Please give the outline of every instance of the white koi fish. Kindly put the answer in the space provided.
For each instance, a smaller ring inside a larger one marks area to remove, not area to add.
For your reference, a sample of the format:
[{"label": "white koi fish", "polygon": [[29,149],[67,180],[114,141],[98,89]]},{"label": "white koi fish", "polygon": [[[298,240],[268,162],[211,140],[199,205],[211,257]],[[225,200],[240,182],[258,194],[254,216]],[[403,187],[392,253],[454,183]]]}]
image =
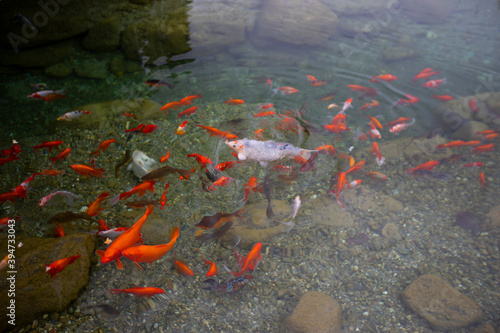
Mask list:
[{"label": "white koi fish", "polygon": [[63,120],[68,121],[72,121],[73,119],[81,117],[84,114],[91,114],[91,112],[89,111],[84,111],[76,110],[78,111],[74,111],[68,112],[61,116],[56,119],[59,121]]},{"label": "white koi fish", "polygon": [[259,141],[246,138],[229,142],[226,139],[226,144],[235,152],[237,153],[240,160],[246,160],[246,159],[258,161],[263,167],[267,166],[269,162],[286,158],[295,158],[296,156],[300,156],[307,160],[310,158],[311,154],[319,151],[315,150],[308,150],[296,147],[289,143],[279,142],[275,142],[274,140],[264,141]]},{"label": "white koi fish", "polygon": [[135,150],[132,155],[132,163],[128,166],[127,170],[133,171],[134,175],[140,178],[152,171],[158,169],[158,162],[155,160],[149,157],[141,151]]}]

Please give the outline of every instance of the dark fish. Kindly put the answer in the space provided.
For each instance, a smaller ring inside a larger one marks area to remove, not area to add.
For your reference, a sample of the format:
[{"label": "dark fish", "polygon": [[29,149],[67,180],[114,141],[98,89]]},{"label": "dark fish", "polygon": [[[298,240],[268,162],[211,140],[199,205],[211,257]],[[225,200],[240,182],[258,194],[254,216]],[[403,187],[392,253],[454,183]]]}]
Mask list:
[{"label": "dark fish", "polygon": [[320,153],[313,153],[307,161],[301,166],[300,171],[303,172],[311,170],[315,170],[314,164],[316,159],[319,154]]},{"label": "dark fish", "polygon": [[428,176],[438,179],[441,179],[446,181],[449,182],[452,180],[452,176],[448,173],[440,173],[432,171],[424,170],[420,169],[422,170],[415,170],[413,174],[414,175],[416,180],[424,180],[425,177]]},{"label": "dark fish", "polygon": [[474,236],[480,232],[480,226],[473,215],[469,212],[468,211],[464,211],[457,214],[456,218],[456,222],[454,224],[458,225],[463,228],[471,231],[471,232]]},{"label": "dark fish", "polygon": [[131,208],[142,208],[148,206],[152,206],[161,207],[161,203],[160,200],[136,200],[138,201],[126,202],[125,205]]},{"label": "dark fish", "polygon": [[197,227],[205,229],[215,228],[217,223],[222,219],[236,216],[242,219],[241,214],[244,210],[245,209],[240,209],[232,213],[223,213],[219,212],[211,216],[205,216],[200,220],[201,221],[194,226]]},{"label": "dark fish", "polygon": [[355,236],[349,238],[345,241],[349,244],[347,245],[360,245],[365,243],[369,241],[369,237],[364,233],[360,233]]},{"label": "dark fish", "polygon": [[247,275],[244,276],[242,276],[230,279],[229,281],[223,283],[219,283],[213,279],[209,279],[202,282],[206,284],[203,288],[207,290],[214,290],[222,292],[230,293],[240,289],[250,281],[254,277]]},{"label": "dark fish", "polygon": [[440,163],[441,164],[451,162],[455,162],[461,159],[463,155],[461,154],[454,154],[449,157],[444,158],[439,161]]},{"label": "dark fish", "polygon": [[90,216],[85,213],[75,213],[71,211],[67,211],[62,213],[57,214],[50,218],[48,222],[51,223],[62,223],[71,222],[76,220],[80,220],[82,219],[91,221],[92,219]]},{"label": "dark fish", "polygon": [[174,86],[174,85],[170,83],[166,82],[162,80],[156,79],[151,79],[144,82],[149,85],[151,87],[155,87],[166,86],[170,88],[171,90]]},{"label": "dark fish", "polygon": [[152,171],[141,178],[141,180],[145,181],[150,180],[155,180],[164,177],[169,174],[176,173],[177,173],[181,176],[188,179],[190,175],[191,174],[189,170],[178,169],[169,166],[165,166],[158,169]]},{"label": "dark fish", "polygon": [[291,172],[288,174],[283,174],[277,175],[278,178],[287,183],[290,183],[298,178],[299,172],[296,168],[293,168]]},{"label": "dark fish", "polygon": [[268,218],[272,218],[274,215],[271,204],[271,194],[272,190],[268,175],[266,176],[263,183],[263,192],[265,196],[268,201],[268,206],[266,212],[267,219]]},{"label": "dark fish", "polygon": [[218,170],[214,168],[212,164],[207,164],[206,167],[206,174],[208,178],[212,183],[219,179],[221,176],[221,172]]},{"label": "dark fish", "polygon": [[205,178],[201,176],[198,176],[199,179],[202,183],[202,189],[207,192],[209,192],[212,190],[208,189],[211,187],[212,183],[208,180]]},{"label": "dark fish", "polygon": [[115,177],[117,176],[119,168],[128,162],[131,158],[131,151],[128,149],[127,149],[124,154],[124,156],[122,160],[115,166]]},{"label": "dark fish", "polygon": [[204,233],[196,237],[196,239],[202,242],[204,242],[210,240],[217,240],[221,238],[233,225],[233,221],[229,221],[224,224],[224,225],[217,229],[213,232],[209,234],[208,233]]},{"label": "dark fish", "polygon": [[112,306],[107,304],[100,304],[98,305],[91,305],[82,307],[82,312],[86,314],[90,314],[89,310],[94,309],[99,310],[107,314],[108,315],[117,315],[121,312]]}]

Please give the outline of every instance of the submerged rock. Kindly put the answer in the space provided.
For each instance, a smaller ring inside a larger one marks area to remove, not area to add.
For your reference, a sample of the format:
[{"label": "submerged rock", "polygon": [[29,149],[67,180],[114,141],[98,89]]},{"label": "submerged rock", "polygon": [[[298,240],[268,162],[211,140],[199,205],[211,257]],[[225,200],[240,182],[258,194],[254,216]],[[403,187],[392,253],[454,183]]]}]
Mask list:
[{"label": "submerged rock", "polygon": [[101,52],[112,51],[116,49],[120,46],[120,41],[121,27],[119,19],[116,17],[112,17],[105,20],[101,21],[97,23],[91,28],[86,36],[83,41],[83,46],[87,49],[97,52]]},{"label": "submerged rock", "polygon": [[454,330],[465,327],[480,320],[483,316],[483,312],[477,303],[455,289],[440,277],[435,275],[427,274],[419,277],[401,292],[401,296],[403,303],[427,321],[434,329],[439,331]]},{"label": "submerged rock", "polygon": [[280,325],[278,331],[280,333],[341,333],[341,308],[338,302],[328,295],[322,292],[314,291],[303,294],[293,312],[292,315],[285,319]]},{"label": "submerged rock", "polygon": [[[76,299],[80,290],[87,285],[89,276],[90,260],[94,250],[94,244],[90,235],[74,234],[63,237],[50,239],[38,238],[28,238],[22,240],[24,246],[16,249],[15,302],[16,310],[16,326],[21,327],[26,324],[30,324],[38,317],[46,313],[64,310],[72,300]],[[52,279],[45,271],[45,266],[57,260],[78,254],[83,255]],[[8,284],[6,271],[2,271],[0,285],[0,304],[8,304]],[[6,320],[1,320],[0,325],[0,331],[4,330],[7,324]]]},{"label": "submerged rock", "polygon": [[413,20],[420,23],[433,24],[440,24],[444,22],[449,18],[452,11],[458,4],[458,0],[402,0],[401,3],[403,12]]}]

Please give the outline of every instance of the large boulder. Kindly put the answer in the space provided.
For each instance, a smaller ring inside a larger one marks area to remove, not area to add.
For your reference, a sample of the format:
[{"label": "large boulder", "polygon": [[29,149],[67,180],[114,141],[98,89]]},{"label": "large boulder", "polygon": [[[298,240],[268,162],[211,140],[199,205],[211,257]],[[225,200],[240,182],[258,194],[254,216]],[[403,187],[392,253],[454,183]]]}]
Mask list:
[{"label": "large boulder", "polygon": [[151,65],[159,58],[183,54],[190,50],[189,42],[189,28],[187,20],[187,13],[179,12],[166,20],[156,19],[149,17],[128,26],[123,32],[122,47],[125,54],[130,60],[139,60]]},{"label": "large boulder", "polygon": [[335,31],[338,23],[337,15],[329,8],[318,0],[270,0],[265,2],[256,26],[256,32],[257,38],[265,40],[272,40],[297,45],[322,46]]},{"label": "large boulder", "polygon": [[280,325],[278,332],[283,333],[341,333],[341,308],[338,302],[325,293],[313,291],[303,294],[293,312],[292,315],[285,319]]},{"label": "large boulder", "polygon": [[[8,297],[10,287],[6,278],[11,275],[5,270],[0,273],[0,304],[4,310],[11,300],[15,299],[15,318],[16,328],[27,324],[31,324],[34,319],[46,313],[64,310],[78,295],[81,289],[86,286],[89,278],[90,258],[94,250],[94,243],[90,235],[74,234],[65,237],[49,239],[45,238],[33,238],[21,239],[24,245],[20,248],[16,248],[15,258],[15,297]],[[83,255],[72,264],[68,266],[53,279],[45,271],[44,265],[48,265],[57,260],[79,254]],[[9,327],[5,319],[0,322],[0,332]]]},{"label": "large boulder", "polygon": [[74,51],[75,42],[70,40],[71,41],[66,41],[28,50],[22,51],[16,54],[13,50],[0,50],[0,63],[4,65],[15,65],[23,67],[48,67],[56,64],[69,57]]},{"label": "large boulder", "polygon": [[439,331],[456,330],[467,326],[480,320],[483,316],[483,312],[477,303],[454,288],[441,278],[435,275],[427,274],[419,277],[403,290],[401,296],[403,303],[427,321],[434,329]]},{"label": "large boulder", "polygon": [[87,49],[97,52],[103,52],[112,51],[116,49],[120,46],[120,39],[121,29],[120,20],[116,17],[112,17],[105,20],[101,21],[97,23],[91,28],[86,36],[83,41],[83,46]]}]

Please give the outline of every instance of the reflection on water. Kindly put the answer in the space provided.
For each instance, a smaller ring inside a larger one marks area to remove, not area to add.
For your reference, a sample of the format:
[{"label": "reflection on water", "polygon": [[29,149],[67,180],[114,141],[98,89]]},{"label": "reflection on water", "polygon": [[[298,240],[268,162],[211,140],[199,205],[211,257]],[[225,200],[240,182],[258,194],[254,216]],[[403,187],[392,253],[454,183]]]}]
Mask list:
[{"label": "reflection on water", "polygon": [[[295,331],[304,325],[320,332],[323,324],[347,332],[468,330],[498,324],[498,271],[500,256],[498,240],[498,131],[500,110],[498,87],[499,15],[495,1],[334,1],[330,0],[216,1],[137,1],[54,3],[49,11],[37,4],[0,3],[3,32],[0,75],[4,90],[0,100],[2,148],[10,149],[14,138],[22,148],[2,152],[2,192],[16,196],[15,187],[30,178],[28,199],[2,197],[1,217],[16,217],[17,240],[25,245],[16,249],[18,329],[27,324],[37,331],[59,327],[67,331],[190,331],[202,332]],[[181,232],[173,248],[177,257],[194,271],[194,277],[184,276],[175,270],[173,252],[150,264],[122,259],[124,270],[100,262],[93,250],[106,250],[105,239],[95,237],[100,217],[111,228],[130,226],[144,213],[145,199],[157,207],[141,229],[144,245],[168,244],[177,225]],[[280,156],[283,152],[274,146],[251,156],[248,150],[238,155],[249,159],[228,166],[224,162],[237,160],[223,141],[232,137],[278,141],[322,152],[307,162],[296,157],[262,166],[265,155]],[[165,176],[155,180],[154,191],[125,202],[118,195],[139,184],[137,169],[153,169],[160,165]],[[128,289],[136,286],[161,288],[166,292],[147,299],[110,294],[109,289]],[[36,203],[54,190],[73,192],[84,200],[69,206],[62,200],[42,208]],[[43,265],[77,254],[83,255],[52,280],[44,271]],[[48,90],[64,91],[65,98],[49,101],[27,97],[36,83],[45,83]],[[245,266],[244,258],[257,243],[262,243],[261,259],[247,260],[253,267],[235,281],[223,266],[236,272]],[[33,146],[56,140],[64,141],[60,148],[73,148],[68,156],[50,164],[59,151],[46,148],[32,150]],[[78,163],[105,169],[104,177],[86,178],[69,167]],[[203,284],[208,267],[203,260],[214,261],[219,271],[218,279]],[[84,214],[100,194],[105,208],[92,219]],[[423,312],[429,296],[436,305],[434,311],[451,319],[445,322]],[[54,120],[71,110],[92,111],[68,122]],[[116,139],[98,154],[92,154],[102,141]],[[201,220],[222,229],[210,230],[195,227]],[[2,277],[0,299],[8,303],[5,281]],[[332,309],[322,320],[314,305]],[[55,228],[64,228],[65,238],[52,238]],[[7,253],[6,236],[3,232],[0,257]],[[47,175],[46,168],[64,171],[63,175]],[[434,296],[446,288],[455,288],[441,298]],[[12,52],[13,39],[20,53]],[[307,321],[308,316],[319,318],[313,323]],[[189,115],[177,115],[190,107]]]}]

